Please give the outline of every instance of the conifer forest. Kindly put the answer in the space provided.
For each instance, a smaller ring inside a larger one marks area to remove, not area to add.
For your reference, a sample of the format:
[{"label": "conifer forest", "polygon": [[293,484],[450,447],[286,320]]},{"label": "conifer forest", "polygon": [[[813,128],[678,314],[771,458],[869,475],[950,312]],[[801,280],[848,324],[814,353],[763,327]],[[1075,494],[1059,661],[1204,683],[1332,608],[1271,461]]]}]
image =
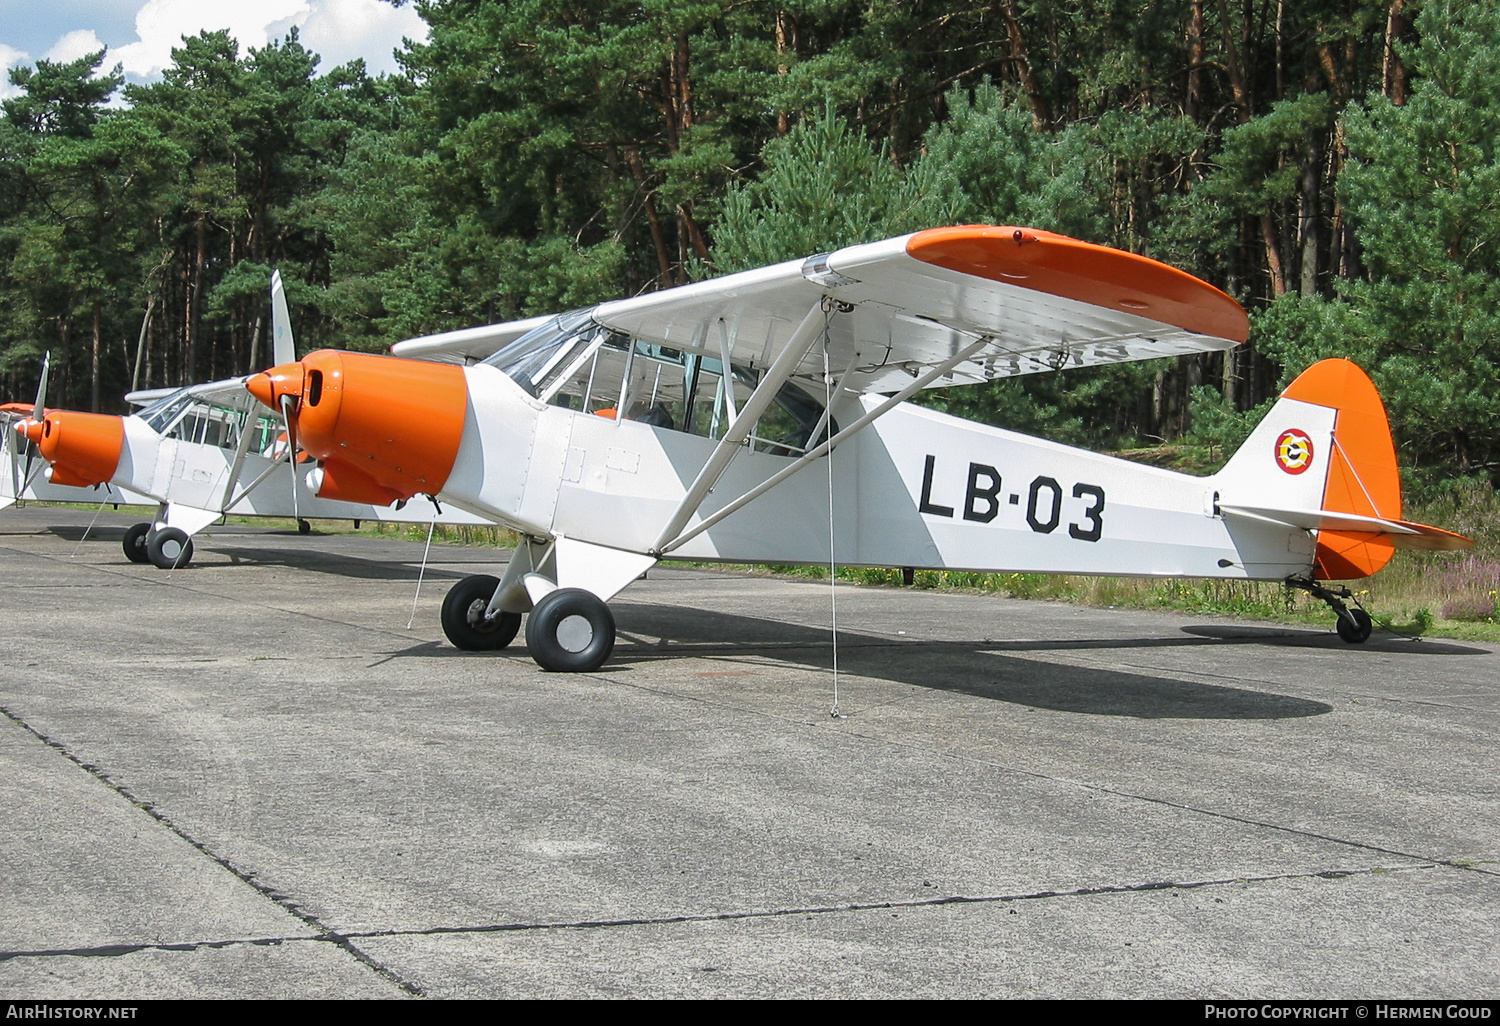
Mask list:
[{"label": "conifer forest", "polygon": [[0,381],[6,401],[33,398],[43,352],[53,354],[48,405],[122,413],[126,391],[229,377],[269,363],[269,275],[278,268],[287,281],[300,352],[327,347],[381,351],[401,338],[555,311],[937,225],[979,223],[1030,225],[1171,262],[1229,292],[1252,313],[1251,343],[1239,350],[931,392],[924,402],[970,417],[1097,450],[1177,441],[1231,447],[1290,377],[1323,356],[1348,356],[1369,370],[1387,401],[1410,489],[1429,493],[1454,480],[1493,484],[1500,462],[1500,3],[1428,0],[417,0],[431,37],[402,49],[399,75],[368,76],[361,62],[327,68],[292,35],[245,51],[223,32],[185,38],[160,82],[126,86],[104,55],[14,68],[0,123]]}]

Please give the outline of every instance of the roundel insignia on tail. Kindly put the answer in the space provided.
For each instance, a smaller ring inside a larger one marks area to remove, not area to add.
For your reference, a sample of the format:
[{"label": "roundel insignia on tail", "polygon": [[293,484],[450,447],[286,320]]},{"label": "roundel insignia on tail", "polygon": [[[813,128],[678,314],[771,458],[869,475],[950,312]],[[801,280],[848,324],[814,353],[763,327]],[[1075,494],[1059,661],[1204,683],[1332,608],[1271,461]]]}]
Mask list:
[{"label": "roundel insignia on tail", "polygon": [[1276,442],[1274,451],[1276,460],[1281,469],[1289,474],[1296,475],[1303,473],[1312,465],[1314,453],[1311,438],[1303,431],[1296,429],[1287,429],[1281,433]]}]

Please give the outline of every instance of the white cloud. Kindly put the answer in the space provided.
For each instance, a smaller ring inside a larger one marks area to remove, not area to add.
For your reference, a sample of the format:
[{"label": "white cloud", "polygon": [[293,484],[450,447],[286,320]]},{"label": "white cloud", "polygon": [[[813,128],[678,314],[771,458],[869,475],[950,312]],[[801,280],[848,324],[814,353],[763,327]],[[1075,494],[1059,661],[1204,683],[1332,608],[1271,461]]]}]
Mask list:
[{"label": "white cloud", "polygon": [[0,43],[0,100],[8,99],[20,95],[23,90],[10,84],[8,75],[9,69],[15,65],[29,63],[31,59],[28,53]]},{"label": "white cloud", "polygon": [[299,27],[302,43],[322,56],[321,71],[363,56],[371,74],[398,69],[391,51],[400,46],[403,36],[425,41],[428,29],[411,4],[398,9],[380,0],[236,0],[232,4],[217,0],[148,0],[135,16],[137,41],[111,50],[106,63],[120,62],[131,79],[155,79],[171,62],[171,49],[181,46],[182,37],[225,28],[239,42],[242,55],[249,47],[262,47],[273,39],[284,38],[291,27]]},{"label": "white cloud", "polygon": [[420,42],[427,40],[428,28],[411,5],[396,8],[380,0],[312,0],[312,13],[301,25],[301,42],[322,56],[321,70],[326,71],[360,56],[365,60],[368,73],[372,75],[399,70],[392,51],[401,46],[403,36]]},{"label": "white cloud", "polygon": [[92,29],[73,30],[63,35],[43,56],[47,60],[59,63],[67,63],[104,49],[104,45]]},{"label": "white cloud", "polygon": [[305,20],[312,9],[307,0],[237,0],[231,4],[218,0],[149,0],[136,15],[137,41],[113,50],[107,59],[121,63],[128,74],[142,78],[156,78],[171,62],[171,49],[182,46],[182,37],[196,35],[201,32],[225,29],[239,42],[242,54],[246,48],[264,46],[271,37],[270,28],[275,25],[284,33],[285,27]]}]

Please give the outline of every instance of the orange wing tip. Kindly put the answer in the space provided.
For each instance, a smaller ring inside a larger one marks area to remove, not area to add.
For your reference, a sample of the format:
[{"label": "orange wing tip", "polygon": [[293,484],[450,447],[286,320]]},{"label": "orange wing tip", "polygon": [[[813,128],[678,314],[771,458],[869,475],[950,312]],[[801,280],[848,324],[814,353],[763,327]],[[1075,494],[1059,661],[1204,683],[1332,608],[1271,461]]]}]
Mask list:
[{"label": "orange wing tip", "polygon": [[1013,226],[969,226],[930,229],[914,234],[907,242],[907,253],[914,258],[950,270],[1140,316],[1193,332],[1241,343],[1248,339],[1248,318],[1243,308],[1227,294],[1182,270],[1139,255],[1040,230]]}]

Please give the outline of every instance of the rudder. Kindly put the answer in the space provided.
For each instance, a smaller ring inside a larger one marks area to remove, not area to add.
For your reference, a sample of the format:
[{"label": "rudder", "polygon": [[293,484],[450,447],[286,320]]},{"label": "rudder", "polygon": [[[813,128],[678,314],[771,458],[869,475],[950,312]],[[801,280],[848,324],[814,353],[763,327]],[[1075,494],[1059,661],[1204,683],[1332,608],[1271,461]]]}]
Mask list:
[{"label": "rudder", "polygon": [[[1328,359],[1309,367],[1283,391],[1280,399],[1219,475],[1226,504],[1312,529],[1338,513],[1390,522],[1401,521],[1401,491],[1395,451],[1383,403],[1371,379],[1348,359]],[[1323,526],[1318,531],[1312,571],[1316,578],[1338,580],[1366,577],[1380,570],[1392,557],[1396,544],[1389,532],[1375,531]],[[1281,519],[1278,514],[1315,514],[1311,520]]]}]

